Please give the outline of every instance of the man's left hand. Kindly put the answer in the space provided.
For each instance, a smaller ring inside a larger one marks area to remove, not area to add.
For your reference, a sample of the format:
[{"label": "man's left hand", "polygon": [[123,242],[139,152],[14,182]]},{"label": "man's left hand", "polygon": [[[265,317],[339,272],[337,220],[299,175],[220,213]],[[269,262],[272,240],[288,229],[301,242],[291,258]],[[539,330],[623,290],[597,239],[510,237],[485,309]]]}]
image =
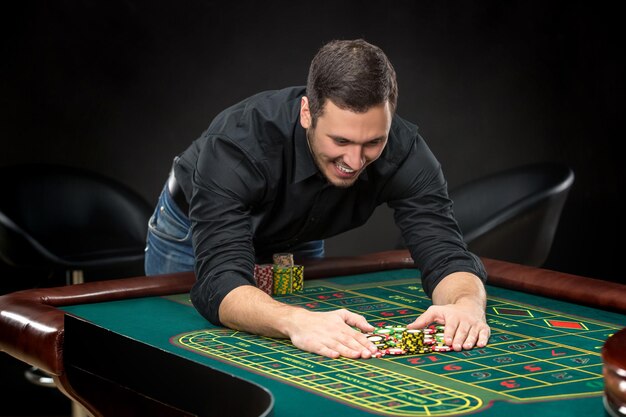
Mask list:
[{"label": "man's left hand", "polygon": [[490,337],[490,329],[486,322],[484,308],[479,304],[473,301],[460,301],[454,304],[438,305],[432,305],[412,323],[407,326],[408,329],[418,329],[423,328],[432,323],[445,324],[444,338],[445,344],[451,346],[456,351],[472,349],[474,346],[479,347],[485,347]]},{"label": "man's left hand", "polygon": [[435,288],[432,295],[434,305],[429,308],[406,328],[413,329],[423,328],[434,322],[445,325],[444,342],[456,351],[478,347],[484,347],[487,343],[490,336],[490,329],[486,322],[485,310],[486,296],[484,285],[476,275],[465,272],[457,272],[444,277]]}]

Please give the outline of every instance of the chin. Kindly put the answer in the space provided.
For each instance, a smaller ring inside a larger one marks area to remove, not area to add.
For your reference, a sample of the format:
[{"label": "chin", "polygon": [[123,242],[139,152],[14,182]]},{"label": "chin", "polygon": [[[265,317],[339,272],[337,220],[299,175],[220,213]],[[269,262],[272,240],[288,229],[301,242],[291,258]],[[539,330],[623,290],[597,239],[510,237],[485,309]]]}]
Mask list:
[{"label": "chin", "polygon": [[355,184],[355,183],[358,178],[358,174],[356,177],[348,179],[341,178],[334,174],[335,167],[332,162],[324,166],[325,170],[321,168],[322,165],[318,159],[316,162],[327,182],[334,186],[338,188],[348,188]]},{"label": "chin", "polygon": [[336,187],[345,189],[351,187],[354,183],[356,181],[336,181],[334,182],[330,182]]},{"label": "chin", "polygon": [[328,182],[334,186],[338,188],[348,188],[352,186],[356,181],[358,177],[356,177],[352,179],[343,179],[335,177],[331,177],[325,173],[325,177]]}]

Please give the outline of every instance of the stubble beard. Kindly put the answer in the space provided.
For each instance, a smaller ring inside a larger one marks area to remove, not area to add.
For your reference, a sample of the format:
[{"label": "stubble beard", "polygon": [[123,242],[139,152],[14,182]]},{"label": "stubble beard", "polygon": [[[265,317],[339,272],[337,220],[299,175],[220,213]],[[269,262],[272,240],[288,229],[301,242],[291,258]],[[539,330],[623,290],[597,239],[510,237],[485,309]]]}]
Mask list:
[{"label": "stubble beard", "polygon": [[[307,143],[311,154],[316,165],[318,169],[328,183],[338,188],[346,189],[352,186],[357,181],[358,176],[351,180],[344,180],[340,179],[334,180],[329,177],[326,172],[327,167],[324,162],[322,155],[314,150],[314,146],[312,144],[310,133],[315,130],[311,128],[306,130],[306,135]],[[334,164],[334,161],[328,161],[332,164]]]}]

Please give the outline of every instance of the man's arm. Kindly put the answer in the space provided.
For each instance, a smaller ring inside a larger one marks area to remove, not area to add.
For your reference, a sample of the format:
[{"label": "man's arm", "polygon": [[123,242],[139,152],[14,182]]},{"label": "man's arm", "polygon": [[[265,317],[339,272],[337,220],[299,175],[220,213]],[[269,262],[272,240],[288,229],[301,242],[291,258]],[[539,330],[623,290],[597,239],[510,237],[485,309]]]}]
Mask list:
[{"label": "man's arm", "polygon": [[364,317],[344,309],[327,312],[312,312],[305,309],[284,304],[273,299],[268,295],[255,287],[248,285],[235,288],[225,296],[219,308],[219,316],[221,323],[230,328],[276,338],[290,338],[295,347],[332,358],[344,357],[353,358],[369,358],[378,350],[364,335],[350,326],[354,326],[365,332],[372,332],[375,328],[366,322]]},{"label": "man's arm", "polygon": [[250,208],[261,200],[266,188],[264,173],[255,166],[235,144],[223,138],[214,138],[201,150],[194,177],[194,193],[191,198],[190,218],[192,222],[197,281],[190,293],[191,299],[197,310],[212,323],[265,336],[290,338],[296,347],[331,357],[369,357],[377,350],[365,336],[351,326],[367,331],[374,330],[363,317],[345,310],[316,313],[297,307],[289,306],[276,301],[253,285],[254,252]]},{"label": "man's arm", "polygon": [[254,250],[250,209],[262,199],[266,189],[264,173],[235,144],[224,138],[214,138],[201,149],[193,179],[194,191],[191,200],[190,218],[192,225],[197,281],[191,290],[190,297],[198,312],[214,324],[265,336],[290,338],[296,347],[331,357],[370,357],[376,350],[375,346],[351,325],[367,332],[374,329],[362,316],[343,310],[328,312],[311,312],[302,308],[290,306],[277,302],[253,285]]},{"label": "man's arm", "polygon": [[409,327],[418,328],[426,326],[432,322],[438,322],[446,325],[444,338],[447,344],[458,350],[485,346],[490,332],[485,319],[485,290],[481,279],[486,279],[486,272],[479,258],[468,251],[453,213],[453,205],[448,195],[447,184],[440,165],[419,134],[415,139],[414,147],[389,183],[389,206],[393,208],[396,223],[402,232],[404,241],[422,274],[422,282],[425,293],[431,296],[434,304]]},{"label": "man's arm", "polygon": [[486,293],[483,283],[476,275],[465,272],[455,272],[442,279],[435,288],[432,295],[433,304],[414,322],[407,327],[413,329],[422,328],[434,322],[445,324],[444,340],[446,344],[452,346],[454,350],[470,349],[475,346],[483,347],[487,344],[490,334],[490,329],[486,322],[485,312],[486,300]]}]

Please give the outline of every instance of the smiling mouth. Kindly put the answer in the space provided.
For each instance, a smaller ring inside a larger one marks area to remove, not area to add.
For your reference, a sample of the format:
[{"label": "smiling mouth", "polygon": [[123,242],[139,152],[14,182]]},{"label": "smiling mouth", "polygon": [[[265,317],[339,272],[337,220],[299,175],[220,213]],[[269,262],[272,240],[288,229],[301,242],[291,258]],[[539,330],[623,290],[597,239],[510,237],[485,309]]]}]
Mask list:
[{"label": "smiling mouth", "polygon": [[349,175],[350,175],[354,174],[356,171],[346,166],[339,162],[335,162],[335,166],[339,172]]}]

